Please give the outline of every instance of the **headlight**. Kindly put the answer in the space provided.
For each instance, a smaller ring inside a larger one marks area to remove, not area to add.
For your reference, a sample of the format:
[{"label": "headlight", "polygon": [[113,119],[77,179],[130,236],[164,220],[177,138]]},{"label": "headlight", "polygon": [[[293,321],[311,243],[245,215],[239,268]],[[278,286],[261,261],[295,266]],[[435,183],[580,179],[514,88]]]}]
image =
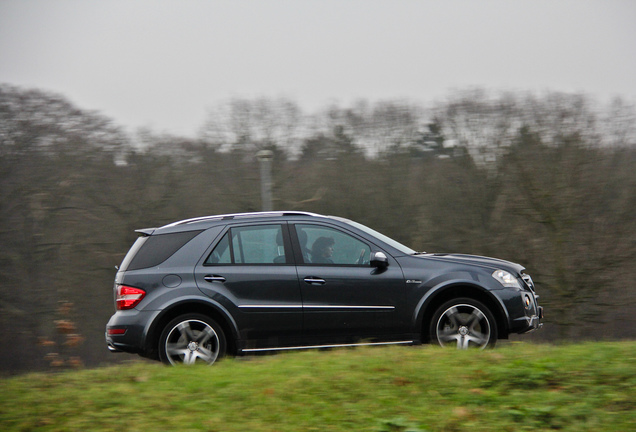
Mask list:
[{"label": "headlight", "polygon": [[504,286],[507,287],[511,287],[515,288],[522,289],[522,288],[518,280],[515,276],[508,272],[503,270],[497,270],[491,275]]}]

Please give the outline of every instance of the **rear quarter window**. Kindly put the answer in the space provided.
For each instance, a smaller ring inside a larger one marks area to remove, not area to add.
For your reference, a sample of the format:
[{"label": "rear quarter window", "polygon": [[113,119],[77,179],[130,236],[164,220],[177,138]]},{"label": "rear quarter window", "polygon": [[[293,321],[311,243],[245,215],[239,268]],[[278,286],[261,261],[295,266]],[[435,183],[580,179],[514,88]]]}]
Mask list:
[{"label": "rear quarter window", "polygon": [[197,235],[203,231],[198,230],[196,231],[189,231],[155,235],[147,237],[140,237],[132,247],[121,266],[120,271],[135,270],[157,266],[166,260]]}]

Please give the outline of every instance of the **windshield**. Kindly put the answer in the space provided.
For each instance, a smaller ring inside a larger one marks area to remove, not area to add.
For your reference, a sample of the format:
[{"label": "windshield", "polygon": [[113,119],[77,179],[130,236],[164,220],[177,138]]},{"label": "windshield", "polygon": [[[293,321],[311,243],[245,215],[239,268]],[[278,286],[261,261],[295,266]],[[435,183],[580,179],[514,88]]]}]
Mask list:
[{"label": "windshield", "polygon": [[409,255],[417,253],[416,251],[394,240],[389,237],[374,230],[366,226],[361,224],[344,218],[335,217],[333,218],[347,223],[355,227],[376,238],[390,246],[398,250],[402,253]]}]

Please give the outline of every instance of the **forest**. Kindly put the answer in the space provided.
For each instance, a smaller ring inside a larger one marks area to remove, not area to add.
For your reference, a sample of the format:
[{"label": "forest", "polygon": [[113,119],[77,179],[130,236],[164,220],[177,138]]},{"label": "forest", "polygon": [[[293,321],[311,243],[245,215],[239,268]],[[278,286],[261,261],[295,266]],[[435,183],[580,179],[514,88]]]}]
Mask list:
[{"label": "forest", "polygon": [[0,84],[0,373],[103,365],[131,358],[109,353],[104,342],[104,326],[114,311],[112,286],[117,267],[137,236],[134,231],[196,216],[261,210],[259,165],[255,154],[264,149],[273,151],[272,192],[274,210],[301,210],[352,218],[419,251],[467,253],[492,256],[522,263],[534,280],[546,315],[544,329],[522,338],[539,342],[634,339],[636,335],[636,217],[636,108],[620,98],[603,104],[584,94],[500,92],[472,89],[450,93],[446,99],[427,106],[404,100],[359,101],[347,107],[332,105],[309,114],[293,101],[281,98],[232,99],[211,108],[196,137],[180,137],[145,129],[130,132],[99,112],[84,110],[57,93]]}]

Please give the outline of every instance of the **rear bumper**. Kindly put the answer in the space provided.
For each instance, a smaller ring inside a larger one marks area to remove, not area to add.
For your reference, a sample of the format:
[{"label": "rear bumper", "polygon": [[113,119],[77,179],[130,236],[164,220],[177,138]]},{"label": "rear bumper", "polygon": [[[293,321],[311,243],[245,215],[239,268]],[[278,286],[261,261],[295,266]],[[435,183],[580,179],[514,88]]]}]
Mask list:
[{"label": "rear bumper", "polygon": [[116,347],[113,342],[111,338],[110,339],[107,332],[105,335],[108,350],[113,353],[124,352]]},{"label": "rear bumper", "polygon": [[135,310],[129,310],[127,311],[118,311],[111,317],[106,326],[105,339],[109,351],[114,352],[124,352],[144,355],[146,339],[146,326],[149,321],[148,312],[142,312]]}]

